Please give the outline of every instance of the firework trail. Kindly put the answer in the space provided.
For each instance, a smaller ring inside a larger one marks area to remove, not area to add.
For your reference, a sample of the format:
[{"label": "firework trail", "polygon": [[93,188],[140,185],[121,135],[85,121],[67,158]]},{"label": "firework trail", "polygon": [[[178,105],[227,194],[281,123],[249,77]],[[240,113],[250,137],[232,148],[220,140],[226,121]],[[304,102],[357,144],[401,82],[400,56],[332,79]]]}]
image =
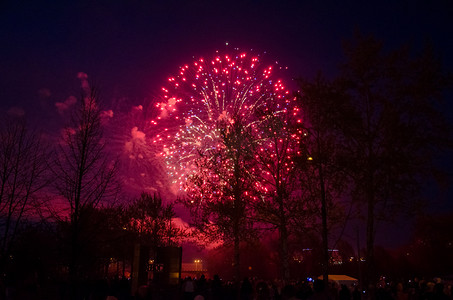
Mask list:
[{"label": "firework trail", "polygon": [[256,139],[260,138],[261,124],[269,114],[274,115],[288,112],[288,108],[293,102],[288,91],[280,80],[273,79],[273,66],[264,67],[258,56],[251,56],[245,53],[234,55],[218,55],[211,60],[199,59],[190,64],[181,67],[177,75],[168,79],[168,86],[162,89],[162,100],[155,105],[160,111],[160,115],[151,122],[162,131],[154,137],[153,143],[160,145],[162,150],[160,154],[164,161],[173,185],[173,192],[183,192],[185,180],[196,171],[195,160],[208,150],[222,148],[222,141],[220,135],[221,124],[232,124],[239,119],[246,127],[250,127],[256,134]]}]

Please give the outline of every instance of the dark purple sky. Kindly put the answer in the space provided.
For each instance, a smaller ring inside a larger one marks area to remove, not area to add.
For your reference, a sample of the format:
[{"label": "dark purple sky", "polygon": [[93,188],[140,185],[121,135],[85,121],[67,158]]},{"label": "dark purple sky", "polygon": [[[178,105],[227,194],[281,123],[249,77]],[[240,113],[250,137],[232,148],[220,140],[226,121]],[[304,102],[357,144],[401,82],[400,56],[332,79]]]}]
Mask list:
[{"label": "dark purple sky", "polygon": [[[244,0],[240,1],[190,0],[149,1],[125,0],[121,1],[1,1],[0,9],[0,111],[23,112],[30,119],[52,124],[59,118],[55,103],[64,101],[71,95],[76,95],[80,85],[77,74],[84,71],[100,88],[106,103],[115,98],[127,98],[132,107],[158,94],[167,77],[177,71],[178,66],[190,62],[193,56],[198,57],[213,54],[216,49],[224,49],[227,41],[231,47],[263,53],[289,68],[288,80],[292,77],[304,76],[311,77],[320,69],[329,74],[334,74],[341,59],[341,42],[350,39],[356,29],[373,34],[391,48],[407,42],[418,48],[426,41],[430,41],[443,59],[446,68],[453,70],[453,5],[448,1],[303,1],[299,0],[289,1]],[[441,205],[448,206],[446,199]]]},{"label": "dark purple sky", "polygon": [[1,110],[18,105],[26,110],[39,100],[38,90],[47,89],[51,94],[49,102],[63,101],[77,86],[76,73],[85,72],[100,85],[106,99],[113,97],[126,97],[138,104],[145,98],[156,94],[168,75],[175,72],[178,66],[191,61],[193,56],[211,55],[215,50],[224,48],[227,40],[231,47],[264,52],[290,68],[290,76],[311,76],[320,69],[333,73],[341,58],[341,41],[350,38],[356,28],[366,33],[373,33],[391,46],[407,42],[419,46],[426,40],[430,40],[452,70],[453,5],[445,1],[395,1],[368,2],[358,1],[267,1],[263,0],[225,1],[198,0],[193,1],[3,1],[0,5],[0,75]]}]

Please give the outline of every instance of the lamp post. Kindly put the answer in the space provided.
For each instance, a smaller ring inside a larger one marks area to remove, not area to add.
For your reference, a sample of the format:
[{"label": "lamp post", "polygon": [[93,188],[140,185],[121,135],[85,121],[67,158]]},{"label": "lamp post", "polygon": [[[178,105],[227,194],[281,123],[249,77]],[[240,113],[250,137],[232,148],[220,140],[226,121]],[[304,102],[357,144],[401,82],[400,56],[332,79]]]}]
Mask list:
[{"label": "lamp post", "polygon": [[196,272],[200,271],[199,266],[202,262],[203,261],[199,259],[195,259],[197,260],[194,260],[195,266],[195,271],[198,271]]}]

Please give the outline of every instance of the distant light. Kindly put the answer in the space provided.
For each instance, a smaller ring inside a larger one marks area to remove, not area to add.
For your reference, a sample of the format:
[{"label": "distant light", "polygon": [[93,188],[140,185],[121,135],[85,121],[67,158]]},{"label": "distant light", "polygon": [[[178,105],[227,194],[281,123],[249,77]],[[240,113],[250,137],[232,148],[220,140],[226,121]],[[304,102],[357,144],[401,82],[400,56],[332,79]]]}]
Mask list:
[{"label": "distant light", "polygon": [[312,157],[308,157],[307,160],[312,161],[314,159]]},{"label": "distant light", "polygon": [[225,43],[227,47],[229,44],[227,41],[226,43]]}]

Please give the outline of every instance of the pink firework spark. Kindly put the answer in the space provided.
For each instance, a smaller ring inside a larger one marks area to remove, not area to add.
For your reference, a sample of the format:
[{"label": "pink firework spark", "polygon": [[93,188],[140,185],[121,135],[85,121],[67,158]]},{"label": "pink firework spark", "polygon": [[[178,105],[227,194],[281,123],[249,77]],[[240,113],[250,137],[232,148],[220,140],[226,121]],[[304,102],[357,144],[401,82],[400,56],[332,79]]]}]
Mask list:
[{"label": "pink firework spark", "polygon": [[286,113],[293,99],[281,81],[274,79],[273,72],[274,66],[264,66],[258,56],[251,56],[245,53],[239,53],[235,55],[219,55],[210,60],[206,60],[202,58],[181,67],[177,75],[168,79],[168,85],[162,89],[162,100],[155,105],[160,111],[160,115],[150,122],[154,125],[163,128],[154,138],[153,142],[162,146],[161,155],[165,161],[166,168],[174,186],[175,192],[184,190],[184,184],[188,176],[196,171],[194,161],[203,153],[211,149],[222,147],[219,123],[232,123],[239,117],[246,127],[250,126],[260,137],[259,132],[263,114],[276,114]]}]

